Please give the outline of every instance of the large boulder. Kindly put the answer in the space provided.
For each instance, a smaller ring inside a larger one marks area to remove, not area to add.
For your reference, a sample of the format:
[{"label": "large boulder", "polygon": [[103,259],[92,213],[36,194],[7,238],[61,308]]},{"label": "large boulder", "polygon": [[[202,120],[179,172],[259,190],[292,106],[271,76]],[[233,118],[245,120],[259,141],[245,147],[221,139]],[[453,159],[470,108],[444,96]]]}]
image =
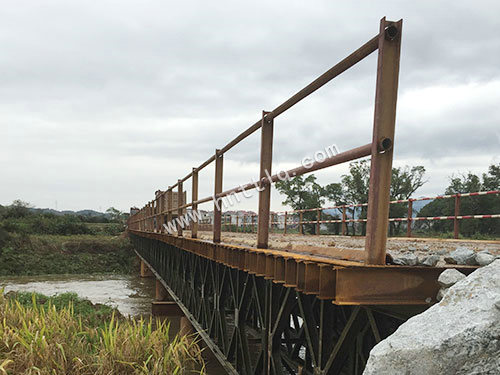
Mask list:
[{"label": "large boulder", "polygon": [[441,302],[402,324],[395,333],[379,343],[372,349],[363,375],[395,374],[416,375],[475,374],[500,374],[500,259],[488,265],[477,270],[448,289]]}]

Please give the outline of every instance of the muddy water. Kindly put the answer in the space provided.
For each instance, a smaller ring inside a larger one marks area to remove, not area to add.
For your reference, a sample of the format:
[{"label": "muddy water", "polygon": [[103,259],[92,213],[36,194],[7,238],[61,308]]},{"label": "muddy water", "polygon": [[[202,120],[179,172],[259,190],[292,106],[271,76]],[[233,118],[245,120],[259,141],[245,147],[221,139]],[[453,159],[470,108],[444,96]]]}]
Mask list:
[{"label": "muddy water", "polygon": [[[108,304],[115,307],[125,316],[151,316],[151,303],[154,299],[155,283],[155,278],[141,278],[135,275],[121,275],[109,274],[107,275],[56,275],[24,276],[4,278],[0,278],[0,289],[4,288],[5,292],[14,291],[22,291],[37,292],[49,296],[69,292],[77,293],[79,297],[87,299],[93,303]],[[206,364],[206,375],[219,375],[225,373],[209,349],[205,348],[203,354]],[[180,326],[180,317],[171,318],[171,333],[177,333]]]},{"label": "muddy water", "polygon": [[77,293],[81,298],[89,299],[92,303],[108,304],[115,307],[125,316],[151,315],[151,302],[154,297],[154,279],[148,278],[140,278],[134,275],[43,275],[41,276],[23,276],[7,278],[0,278],[0,288],[5,288],[5,292],[14,291],[26,291],[42,293],[49,296],[69,292]]}]

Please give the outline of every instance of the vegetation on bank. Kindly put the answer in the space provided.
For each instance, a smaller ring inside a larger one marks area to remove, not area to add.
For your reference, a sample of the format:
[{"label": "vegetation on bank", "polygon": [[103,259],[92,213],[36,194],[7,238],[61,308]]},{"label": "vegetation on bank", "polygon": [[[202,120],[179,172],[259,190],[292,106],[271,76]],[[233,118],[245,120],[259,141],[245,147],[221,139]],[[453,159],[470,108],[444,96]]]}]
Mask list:
[{"label": "vegetation on bank", "polygon": [[75,375],[116,374],[177,374],[200,373],[196,369],[202,367],[201,349],[191,337],[181,336],[169,337],[169,324],[160,321],[128,318],[124,319],[116,315],[111,307],[99,305],[95,306],[71,293],[53,297],[24,293],[18,293],[6,297],[0,291],[0,374],[38,374],[42,375],[57,374]]},{"label": "vegetation on bank", "polygon": [[96,222],[96,217],[88,218],[91,222],[84,222],[85,217],[78,217],[74,215],[57,215],[34,210],[27,203],[20,201],[15,201],[12,205],[4,207],[0,205],[0,276],[21,275],[56,274],[101,273],[128,273],[133,271],[135,262],[133,251],[128,239],[120,236],[124,229],[123,216],[110,209],[107,217],[101,217],[102,222]]},{"label": "vegetation on bank", "polygon": [[116,236],[77,235],[67,236],[45,235],[29,235],[9,234],[9,239],[0,250],[0,276],[22,275],[59,274],[99,273],[133,273],[136,269],[136,259],[128,238]]}]

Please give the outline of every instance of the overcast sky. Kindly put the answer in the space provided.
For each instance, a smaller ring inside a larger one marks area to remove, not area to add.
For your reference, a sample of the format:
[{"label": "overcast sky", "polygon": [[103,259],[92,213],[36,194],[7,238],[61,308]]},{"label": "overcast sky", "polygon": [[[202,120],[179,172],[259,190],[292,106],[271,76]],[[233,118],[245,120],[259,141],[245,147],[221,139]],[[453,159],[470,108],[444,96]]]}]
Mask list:
[{"label": "overcast sky", "polygon": [[[394,161],[394,166],[425,165],[428,182],[415,195],[442,194],[452,173],[472,171],[478,174],[500,160],[500,5],[498,1],[341,2],[327,1],[97,1],[35,1],[4,2],[0,14],[0,125],[2,130],[0,204],[9,204],[17,198],[41,207],[75,210],[89,208],[103,211],[112,205],[124,211],[152,199],[155,190],[173,184],[259,118],[262,110],[271,110],[377,33],[380,18],[404,19]],[[301,159],[333,143],[342,151],[370,142],[373,123],[376,58],[375,53],[275,120],[274,170],[299,166]],[[225,155],[224,188],[231,188],[258,176],[259,138],[258,132]],[[337,182],[348,166],[338,166],[316,173],[320,183]],[[200,197],[212,194],[213,165],[200,174]],[[243,201],[237,208],[256,210],[256,199]],[[282,198],[273,191],[272,209],[280,210]]]}]

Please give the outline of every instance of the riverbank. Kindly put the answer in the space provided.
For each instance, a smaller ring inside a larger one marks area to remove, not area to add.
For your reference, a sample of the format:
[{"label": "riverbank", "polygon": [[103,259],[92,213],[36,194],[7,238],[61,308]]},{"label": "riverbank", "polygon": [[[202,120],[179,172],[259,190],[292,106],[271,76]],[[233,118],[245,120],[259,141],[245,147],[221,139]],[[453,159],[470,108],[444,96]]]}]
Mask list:
[{"label": "riverbank", "polygon": [[27,235],[16,233],[11,233],[8,239],[0,249],[0,276],[58,274],[124,273],[131,273],[137,270],[137,262],[128,238],[121,236],[99,235]]},{"label": "riverbank", "polygon": [[189,337],[169,334],[170,326],[166,322],[129,318],[125,319],[109,306],[95,305],[72,294],[65,294],[54,297],[24,293],[11,293],[5,297],[2,291],[0,295],[0,335],[2,339],[0,343],[0,373],[22,374],[35,372],[41,374],[63,373],[69,375],[112,374],[175,374],[199,373],[199,368],[203,363],[199,346]]}]

